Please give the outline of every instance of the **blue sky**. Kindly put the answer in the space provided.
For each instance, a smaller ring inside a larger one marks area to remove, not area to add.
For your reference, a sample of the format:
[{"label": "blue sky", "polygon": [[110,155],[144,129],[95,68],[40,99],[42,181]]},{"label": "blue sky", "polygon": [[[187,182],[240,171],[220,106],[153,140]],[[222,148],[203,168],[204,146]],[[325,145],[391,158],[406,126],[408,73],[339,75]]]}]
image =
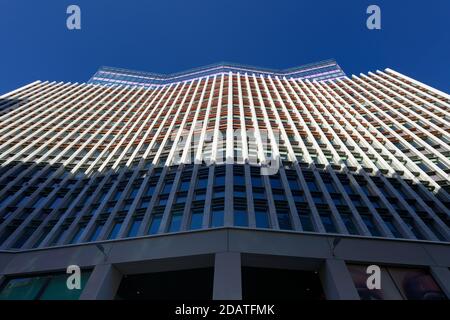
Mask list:
[{"label": "blue sky", "polygon": [[[176,72],[221,61],[227,61],[271,68],[287,68],[334,57],[348,75],[389,67],[450,93],[450,0],[411,1],[353,0],[276,1],[254,0],[163,0],[157,1],[129,0],[125,1],[89,0],[0,0],[0,94],[38,79],[77,82],[85,82],[102,65],[165,73]],[[81,7],[82,30],[70,32],[66,27],[66,7],[75,3]],[[382,30],[367,30],[366,25],[366,9],[372,3],[381,7]]]}]

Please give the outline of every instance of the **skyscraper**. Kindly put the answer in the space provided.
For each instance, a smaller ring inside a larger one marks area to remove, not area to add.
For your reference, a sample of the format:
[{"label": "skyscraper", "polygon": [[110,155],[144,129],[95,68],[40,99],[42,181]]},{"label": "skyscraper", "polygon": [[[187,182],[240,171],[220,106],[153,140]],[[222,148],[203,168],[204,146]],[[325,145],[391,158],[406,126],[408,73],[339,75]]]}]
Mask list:
[{"label": "skyscraper", "polygon": [[[450,297],[450,197],[450,96],[390,69],[348,78],[333,59],[287,70],[279,71],[225,63],[169,75],[163,75],[106,67],[100,68],[87,84],[44,82],[35,82],[0,97],[0,298],[72,298],[93,299],[170,298],[179,297],[229,299],[268,297],[280,284],[291,298],[364,299],[425,299]],[[77,264],[83,271],[83,289],[75,292],[64,287],[65,267]],[[368,265],[380,266],[383,288],[370,291],[365,282]],[[161,288],[177,278],[178,293]],[[259,280],[266,284],[267,291],[254,287]]]}]

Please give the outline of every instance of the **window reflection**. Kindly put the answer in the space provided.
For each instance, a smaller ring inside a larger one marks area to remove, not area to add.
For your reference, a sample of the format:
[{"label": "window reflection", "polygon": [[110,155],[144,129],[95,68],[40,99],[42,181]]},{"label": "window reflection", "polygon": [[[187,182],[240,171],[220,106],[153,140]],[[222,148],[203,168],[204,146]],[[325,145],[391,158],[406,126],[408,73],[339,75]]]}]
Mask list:
[{"label": "window reflection", "polygon": [[349,265],[348,267],[354,283],[359,294],[362,300],[447,300],[444,294],[427,269],[381,267],[381,289],[368,289],[366,283],[367,280],[370,275],[366,273],[367,266],[361,265]]}]

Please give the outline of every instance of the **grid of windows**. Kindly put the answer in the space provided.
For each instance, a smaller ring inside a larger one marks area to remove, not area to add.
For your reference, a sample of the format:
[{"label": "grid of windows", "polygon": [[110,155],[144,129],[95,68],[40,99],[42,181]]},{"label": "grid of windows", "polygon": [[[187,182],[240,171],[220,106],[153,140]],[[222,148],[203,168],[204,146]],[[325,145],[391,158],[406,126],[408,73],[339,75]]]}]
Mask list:
[{"label": "grid of windows", "polygon": [[[142,87],[36,82],[3,96],[0,102],[0,245],[2,249],[34,248],[219,227],[265,228],[283,230],[440,241],[450,241],[449,184],[450,160],[450,96],[388,69],[384,72],[356,77],[316,81],[282,78],[267,74],[250,74],[237,71],[221,72],[159,86]],[[274,172],[268,171],[271,162],[276,164]]]}]

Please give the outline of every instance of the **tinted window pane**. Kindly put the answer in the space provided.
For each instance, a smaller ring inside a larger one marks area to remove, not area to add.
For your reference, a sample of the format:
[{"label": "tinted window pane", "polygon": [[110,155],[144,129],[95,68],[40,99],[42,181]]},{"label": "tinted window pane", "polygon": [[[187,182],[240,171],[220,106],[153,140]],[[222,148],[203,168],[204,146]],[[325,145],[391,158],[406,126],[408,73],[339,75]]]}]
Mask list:
[{"label": "tinted window pane", "polygon": [[378,230],[375,225],[374,226],[373,219],[370,217],[365,215],[361,215],[362,219],[373,236],[380,236],[380,234]]},{"label": "tinted window pane", "polygon": [[234,213],[234,225],[237,226],[245,227],[248,226],[248,218],[247,211],[245,210],[235,210]]},{"label": "tinted window pane", "polygon": [[299,215],[300,219],[300,221],[302,225],[304,231],[310,231],[310,232],[314,231],[312,223],[309,215],[305,214],[301,214],[303,215]]},{"label": "tinted window pane", "polygon": [[388,268],[389,272],[400,291],[405,298],[409,300],[447,300],[444,294],[433,278],[427,270],[417,269]]},{"label": "tinted window pane", "polygon": [[180,185],[180,191],[187,191],[189,188],[190,182],[188,181],[182,181]]},{"label": "tinted window pane", "polygon": [[256,227],[259,228],[269,228],[268,216],[266,211],[257,210],[255,211]]},{"label": "tinted window pane", "polygon": [[318,189],[316,183],[313,181],[307,181],[307,184],[310,191],[318,191]]},{"label": "tinted window pane", "polygon": [[197,188],[199,189],[206,188],[208,183],[208,179],[206,178],[202,178],[198,180],[197,184]]},{"label": "tinted window pane", "polygon": [[101,232],[103,227],[103,224],[97,224],[96,229],[95,228],[94,232],[91,237],[90,241],[94,241],[97,240],[97,239]]},{"label": "tinted window pane", "polygon": [[271,177],[270,179],[271,187],[277,189],[281,189],[282,187],[282,186],[280,178],[275,177]]},{"label": "tinted window pane", "polygon": [[160,224],[162,216],[163,215],[157,214],[159,215],[155,215],[152,219],[152,221],[150,225],[148,234],[156,234],[158,231]]},{"label": "tinted window pane", "polygon": [[[77,300],[82,292],[82,290],[69,290],[66,283],[68,276],[67,274],[58,275],[52,276],[49,282],[41,296],[40,295],[39,300]],[[81,280],[81,289],[83,289],[89,277],[90,273],[88,272],[82,272],[80,282]]]},{"label": "tinted window pane", "polygon": [[80,226],[78,230],[74,236],[71,242],[72,244],[79,243],[77,242],[81,239],[80,238],[86,227],[87,226],[84,225]]},{"label": "tinted window pane", "polygon": [[354,235],[358,234],[356,227],[351,216],[346,214],[345,215],[341,215],[341,217],[346,227],[350,234]]},{"label": "tinted window pane", "polygon": [[261,177],[252,176],[251,179],[253,188],[254,187],[261,187],[263,186]]},{"label": "tinted window pane", "polygon": [[214,227],[218,227],[223,226],[224,218],[224,212],[221,210],[216,210],[212,211],[212,217],[211,226]]},{"label": "tinted window pane", "polygon": [[190,229],[193,230],[197,229],[201,229],[202,225],[203,216],[203,212],[201,211],[194,211],[192,214],[191,218]]},{"label": "tinted window pane", "polygon": [[336,230],[332,220],[330,216],[328,215],[322,215],[320,216],[323,224],[325,228],[326,232],[330,232],[332,233],[336,232]]},{"label": "tinted window pane", "polygon": [[215,181],[215,186],[224,186],[225,184],[225,176],[216,176]]},{"label": "tinted window pane", "polygon": [[35,277],[33,278],[22,278],[12,279],[5,285],[0,293],[0,300],[31,300],[36,299],[39,292],[43,287],[46,282],[46,277]]},{"label": "tinted window pane", "polygon": [[238,175],[234,176],[234,184],[237,185],[244,186],[245,184],[245,177],[242,175]]},{"label": "tinted window pane", "polygon": [[122,222],[116,222],[108,238],[109,239],[115,239],[117,236],[119,232],[122,225]]},{"label": "tinted window pane", "polygon": [[289,213],[286,211],[281,211],[277,212],[278,221],[280,229],[284,230],[288,230],[292,229],[290,220]]},{"label": "tinted window pane", "polygon": [[181,223],[182,217],[182,212],[174,212],[176,213],[172,213],[171,224],[170,222],[169,232],[175,232],[180,230]]},{"label": "tinted window pane", "polygon": [[142,218],[136,218],[133,222],[133,223],[129,231],[128,236],[131,237],[135,237],[137,234],[142,221]]}]

